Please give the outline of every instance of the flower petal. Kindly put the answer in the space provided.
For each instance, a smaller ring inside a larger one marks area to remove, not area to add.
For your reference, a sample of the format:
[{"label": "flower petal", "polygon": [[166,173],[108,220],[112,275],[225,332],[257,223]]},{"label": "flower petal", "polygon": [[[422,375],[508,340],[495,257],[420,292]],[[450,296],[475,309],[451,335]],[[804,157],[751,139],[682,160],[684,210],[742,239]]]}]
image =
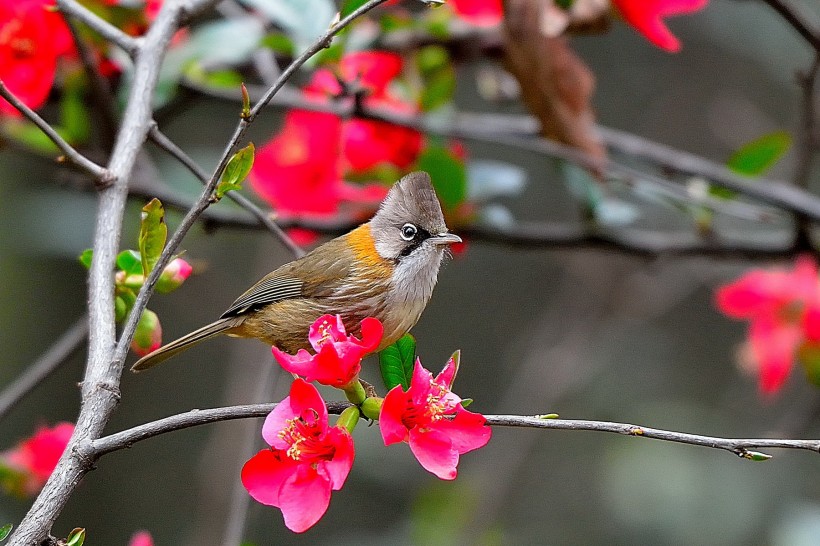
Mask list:
[{"label": "flower petal", "polygon": [[409,443],[411,451],[419,462],[421,466],[441,479],[448,480],[456,479],[457,474],[457,466],[459,459],[459,454],[453,448],[450,440],[447,435],[436,430],[427,430],[423,432],[417,427],[411,430],[409,436]]},{"label": "flower petal", "polygon": [[245,463],[241,472],[241,478],[243,485],[251,496],[260,503],[278,507],[280,503],[280,493],[283,485],[296,471],[299,464],[286,456],[284,451],[276,451],[265,449],[260,451]]},{"label": "flower petal", "polygon": [[771,394],[783,387],[795,360],[795,353],[802,338],[800,326],[767,319],[759,319],[750,324],[749,339],[753,354],[759,365],[759,383],[761,391],[767,394]]},{"label": "flower petal", "polygon": [[450,440],[453,449],[461,454],[480,448],[488,443],[492,434],[491,428],[486,425],[486,420],[483,415],[466,410],[459,406],[453,419],[442,419],[435,424],[435,429],[445,434]]},{"label": "flower petal", "polygon": [[389,445],[407,440],[408,438],[408,430],[402,421],[402,417],[405,410],[411,403],[409,392],[403,391],[401,385],[397,385],[386,394],[380,412],[378,421],[383,440],[385,445]]},{"label": "flower petal", "polygon": [[279,499],[280,505],[286,526],[291,530],[298,533],[304,532],[318,522],[327,510],[330,501],[331,491],[330,482],[309,465],[299,465],[295,473],[283,484]]},{"label": "flower petal", "polygon": [[337,490],[341,489],[353,465],[355,452],[353,440],[350,434],[345,430],[339,427],[329,427],[326,439],[326,441],[333,444],[335,448],[335,452],[333,458],[329,461],[320,464],[326,473],[332,489]]}]

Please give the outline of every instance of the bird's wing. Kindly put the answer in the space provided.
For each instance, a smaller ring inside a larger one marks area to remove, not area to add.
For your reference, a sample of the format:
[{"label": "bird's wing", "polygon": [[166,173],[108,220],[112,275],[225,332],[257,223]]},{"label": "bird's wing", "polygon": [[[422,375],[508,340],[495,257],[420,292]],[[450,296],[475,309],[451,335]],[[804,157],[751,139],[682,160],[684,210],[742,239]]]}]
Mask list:
[{"label": "bird's wing", "polygon": [[236,316],[271,303],[302,296],[303,281],[294,277],[277,275],[265,277],[234,301],[230,307],[222,314],[220,318]]}]

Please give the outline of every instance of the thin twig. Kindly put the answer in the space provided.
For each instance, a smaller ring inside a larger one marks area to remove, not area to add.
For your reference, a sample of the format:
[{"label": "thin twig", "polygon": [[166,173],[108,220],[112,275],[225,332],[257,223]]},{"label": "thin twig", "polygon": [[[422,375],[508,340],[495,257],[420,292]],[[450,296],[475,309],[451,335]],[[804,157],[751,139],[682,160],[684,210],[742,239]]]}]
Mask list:
[{"label": "thin twig", "polygon": [[0,79],[0,95],[32,122],[63,152],[65,158],[94,176],[101,184],[105,184],[109,177],[108,171],[103,167],[90,160],[75,149],[67,142],[40,116],[16,97],[6,86],[4,82]]},{"label": "thin twig", "polygon": [[88,334],[88,322],[87,317],[82,317],[76,322],[43,354],[23,371],[23,373],[4,389],[0,395],[0,420],[6,417],[9,411],[26,395],[71,357],[80,347]]},{"label": "thin twig", "polygon": [[[801,122],[798,134],[796,147],[797,157],[794,179],[796,186],[808,190],[815,151],[814,135],[816,128],[815,95],[816,80],[820,69],[820,51],[818,51],[810,68],[806,73],[798,73],[797,77],[802,96]],[[804,248],[811,248],[811,222],[804,214],[797,215],[798,245]]]},{"label": "thin twig", "polygon": [[805,13],[803,9],[796,5],[790,0],[764,0],[768,4],[784,18],[819,54],[820,52],[820,31],[815,24],[809,21],[809,16]]},{"label": "thin twig", "polygon": [[106,40],[123,49],[133,57],[139,52],[142,38],[135,38],[129,35],[110,23],[99,17],[75,0],[56,0],[58,8],[67,16],[76,19],[80,21],[93,30]]},{"label": "thin twig", "polygon": [[[726,450],[745,458],[755,457],[750,451],[756,449],[799,449],[820,453],[820,440],[725,438],[678,432],[624,423],[587,420],[561,419],[549,419],[536,416],[502,415],[485,415],[487,425],[496,426],[566,430],[580,430],[612,433]],[[162,434],[205,424],[229,420],[263,417],[269,414],[276,405],[268,403],[215,408],[202,410],[195,410],[147,423],[88,442],[80,447],[84,456],[94,460],[108,453],[131,447],[136,443]],[[345,402],[328,402],[328,413],[338,414],[351,404]]]},{"label": "thin twig", "polygon": [[[297,258],[304,255],[304,250],[291,239],[272,219],[270,214],[265,212],[244,196],[234,191],[229,191],[226,196],[247,211],[257,220],[258,224],[263,226],[278,238],[291,252]],[[209,182],[210,176],[189,156],[159,129],[155,122],[149,133],[149,138],[159,147],[164,150],[186,167],[195,177],[205,184]],[[187,205],[185,209],[190,209],[192,205]]]}]

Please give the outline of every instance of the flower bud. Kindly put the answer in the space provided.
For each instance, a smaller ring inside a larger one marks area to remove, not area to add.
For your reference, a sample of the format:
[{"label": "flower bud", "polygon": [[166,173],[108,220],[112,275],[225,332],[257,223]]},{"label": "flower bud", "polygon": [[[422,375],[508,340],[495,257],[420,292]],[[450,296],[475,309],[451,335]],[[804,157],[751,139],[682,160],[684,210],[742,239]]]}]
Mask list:
[{"label": "flower bud", "polygon": [[158,279],[156,286],[156,291],[162,293],[166,293],[174,290],[180,286],[190,275],[193,267],[184,260],[180,258],[176,258],[167,265]]},{"label": "flower bud", "polygon": [[160,347],[162,334],[160,321],[155,313],[147,309],[143,313],[137,326],[131,345],[132,350],[139,356],[144,356],[152,352]]}]

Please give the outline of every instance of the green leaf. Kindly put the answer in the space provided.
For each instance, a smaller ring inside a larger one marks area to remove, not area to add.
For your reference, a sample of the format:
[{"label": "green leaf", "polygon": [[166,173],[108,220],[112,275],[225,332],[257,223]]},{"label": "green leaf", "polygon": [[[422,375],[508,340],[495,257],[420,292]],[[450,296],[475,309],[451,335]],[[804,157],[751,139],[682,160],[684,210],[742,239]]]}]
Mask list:
[{"label": "green leaf", "polygon": [[78,258],[79,262],[87,269],[90,269],[93,256],[93,249],[90,248],[83,251]]},{"label": "green leaf", "polygon": [[142,208],[141,223],[139,237],[139,250],[144,276],[148,276],[156,263],[165,245],[167,234],[167,227],[164,220],[164,209],[161,203],[158,199],[154,198]]},{"label": "green leaf", "polygon": [[229,191],[241,189],[241,184],[247,176],[253,166],[255,149],[252,142],[249,145],[241,149],[232,156],[229,161],[223,172],[221,180],[215,191],[215,197],[218,201]]},{"label": "green leaf", "polygon": [[466,169],[462,161],[441,145],[430,144],[420,155],[417,162],[416,169],[426,171],[430,174],[434,187],[443,207],[447,211],[453,210],[465,200],[467,192],[467,182]]},{"label": "green leaf", "polygon": [[760,462],[762,461],[766,461],[772,458],[772,456],[761,452],[745,450],[741,455],[744,458],[748,460]]},{"label": "green leaf", "polygon": [[203,82],[212,87],[226,89],[232,89],[242,84],[242,75],[233,70],[216,70],[218,71],[205,72],[203,75]]},{"label": "green leaf", "polygon": [[13,523],[8,523],[1,527],[0,528],[0,541],[2,541],[6,539],[10,533],[13,527]]},{"label": "green leaf", "polygon": [[354,12],[357,9],[366,3],[369,0],[346,0],[343,5],[340,11],[340,18],[342,19]]},{"label": "green leaf", "polygon": [[467,408],[468,406],[474,402],[475,401],[471,398],[465,398],[461,400],[461,405],[463,408]]},{"label": "green leaf", "polygon": [[792,140],[790,134],[783,130],[767,134],[744,145],[731,156],[727,164],[728,168],[740,174],[748,176],[758,176],[775,164],[786,152],[790,148]]},{"label": "green leaf", "polygon": [[415,354],[416,342],[414,338],[411,334],[406,334],[393,344],[382,350],[379,354],[379,361],[381,373],[385,385],[388,390],[393,388],[397,385],[401,385],[405,391],[409,389],[415,362]]},{"label": "green leaf", "polygon": [[84,543],[86,535],[86,532],[84,528],[74,528],[69,534],[65,542],[66,546],[82,546]]},{"label": "green leaf", "polygon": [[91,130],[91,121],[83,100],[81,87],[75,84],[67,88],[60,102],[61,123],[70,143],[86,142],[90,136]]},{"label": "green leaf", "polygon": [[27,147],[44,154],[56,154],[61,153],[59,149],[48,136],[47,136],[36,126],[32,123],[26,120],[9,120],[4,124],[4,128],[9,137],[17,141]]},{"label": "green leaf", "polygon": [[282,55],[291,57],[295,55],[295,48],[292,40],[286,34],[279,32],[273,32],[266,35],[261,41],[261,45],[270,49],[274,52]]},{"label": "green leaf", "polygon": [[134,250],[125,250],[118,254],[116,262],[118,268],[126,272],[127,275],[138,274],[143,274],[143,268],[140,253]]},{"label": "green leaf", "polygon": [[451,101],[456,85],[456,78],[455,71],[450,60],[450,55],[446,48],[436,45],[422,48],[416,58],[417,65],[422,76],[422,94],[420,98],[420,104],[423,111],[431,111]]}]

